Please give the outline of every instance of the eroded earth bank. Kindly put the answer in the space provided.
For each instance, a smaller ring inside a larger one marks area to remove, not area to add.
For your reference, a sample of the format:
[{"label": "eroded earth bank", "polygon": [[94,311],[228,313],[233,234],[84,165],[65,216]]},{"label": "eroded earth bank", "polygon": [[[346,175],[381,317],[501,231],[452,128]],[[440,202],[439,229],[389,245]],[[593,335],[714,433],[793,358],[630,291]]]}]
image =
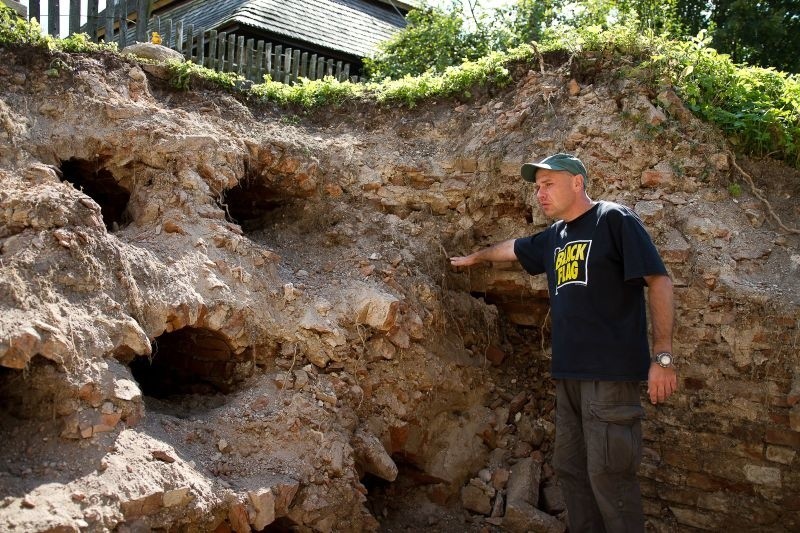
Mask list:
[{"label": "eroded earth bank", "polygon": [[[0,529],[7,531],[564,531],[563,504],[549,464],[554,428],[546,286],[512,264],[455,272],[446,259],[503,239],[529,234],[547,224],[518,175],[520,163],[566,149],[580,155],[590,169],[592,198],[616,200],[635,208],[651,231],[675,280],[677,299],[676,345],[681,389],[667,405],[648,409],[642,479],[649,525],[655,531],[797,531],[800,526],[799,236],[781,229],[774,218],[797,227],[799,172],[773,161],[734,160],[717,132],[693,118],[669,90],[650,92],[619,76],[613,61],[549,57],[540,65],[516,65],[509,89],[476,91],[470,100],[439,99],[411,109],[353,105],[307,113],[267,106],[197,83],[187,93],[169,89],[161,69],[114,56],[53,56],[25,49],[1,49],[0,54],[0,502]],[[767,204],[755,197],[736,166],[752,175]],[[728,193],[733,182],[743,185],[741,197]]]}]

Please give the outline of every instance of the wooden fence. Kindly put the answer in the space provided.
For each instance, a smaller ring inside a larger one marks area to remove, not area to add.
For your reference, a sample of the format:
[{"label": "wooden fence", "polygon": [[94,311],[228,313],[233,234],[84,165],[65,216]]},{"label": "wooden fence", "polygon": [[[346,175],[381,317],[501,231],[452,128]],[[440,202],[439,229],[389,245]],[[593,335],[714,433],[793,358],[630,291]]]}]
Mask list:
[{"label": "wooden fence", "polygon": [[[162,20],[158,17],[147,18],[149,0],[107,0],[105,11],[98,13],[99,0],[86,0],[87,12],[81,14],[81,0],[62,0],[69,1],[68,34],[87,33],[94,41],[116,42],[121,49],[130,44],[149,41],[152,31],[158,32],[162,40],[161,44],[182,53],[187,60],[217,71],[236,73],[259,84],[267,74],[274,80],[289,84],[297,82],[301,77],[313,80],[332,76],[341,81],[347,80],[358,81],[358,76],[350,76],[350,64],[295,49],[258,40],[214,30],[195,29],[192,24],[184,27],[183,21]],[[47,33],[56,36],[61,36],[59,0],[47,0],[48,16]],[[40,0],[29,0],[29,18],[41,19]],[[81,15],[85,15],[86,22],[81,25]],[[139,23],[143,19],[148,19],[148,24]]]}]

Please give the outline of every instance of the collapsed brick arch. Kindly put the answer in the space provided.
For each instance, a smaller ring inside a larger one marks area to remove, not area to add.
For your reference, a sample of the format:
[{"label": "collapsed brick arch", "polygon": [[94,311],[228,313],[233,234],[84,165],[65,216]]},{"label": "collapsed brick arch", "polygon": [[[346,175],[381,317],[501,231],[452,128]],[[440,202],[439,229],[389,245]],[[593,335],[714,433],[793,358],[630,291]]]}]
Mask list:
[{"label": "collapsed brick arch", "polygon": [[199,327],[185,327],[176,331],[165,333],[153,340],[153,354],[149,357],[137,357],[129,365],[133,376],[139,384],[144,395],[159,398],[167,398],[176,395],[226,393],[231,392],[240,381],[249,374],[252,368],[248,349],[238,355],[234,352],[225,337],[216,331]]},{"label": "collapsed brick arch", "polygon": [[130,222],[127,210],[128,203],[130,199],[130,191],[122,185],[108,169],[102,167],[96,162],[78,158],[72,158],[61,162],[60,166],[62,180],[69,183],[89,196],[100,206],[103,219],[107,229],[112,232],[121,229]]},{"label": "collapsed brick arch", "polygon": [[50,420],[59,414],[66,401],[65,375],[55,363],[41,356],[37,355],[31,359],[26,369],[20,370],[0,366],[0,431],[5,431],[3,427],[8,421],[21,420]]}]

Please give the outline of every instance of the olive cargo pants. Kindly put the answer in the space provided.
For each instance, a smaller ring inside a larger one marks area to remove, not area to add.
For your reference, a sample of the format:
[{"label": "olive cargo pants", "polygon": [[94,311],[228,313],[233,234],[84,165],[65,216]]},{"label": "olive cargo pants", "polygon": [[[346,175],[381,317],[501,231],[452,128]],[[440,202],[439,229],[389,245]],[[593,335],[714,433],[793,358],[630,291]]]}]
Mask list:
[{"label": "olive cargo pants", "polygon": [[557,398],[556,419],[556,438],[553,462],[566,501],[570,533],[599,532],[639,533],[644,531],[644,518],[637,472],[641,459],[641,418],[645,415],[640,400],[640,383],[636,382],[557,380],[556,385]]}]

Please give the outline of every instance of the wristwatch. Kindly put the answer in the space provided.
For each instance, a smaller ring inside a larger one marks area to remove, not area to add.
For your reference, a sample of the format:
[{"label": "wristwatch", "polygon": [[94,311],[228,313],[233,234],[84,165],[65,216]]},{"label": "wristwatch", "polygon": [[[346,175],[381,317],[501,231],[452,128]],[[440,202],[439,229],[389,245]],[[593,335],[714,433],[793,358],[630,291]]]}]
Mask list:
[{"label": "wristwatch", "polygon": [[673,355],[669,352],[659,352],[653,356],[653,361],[661,366],[661,367],[666,368],[672,366],[673,360]]}]

